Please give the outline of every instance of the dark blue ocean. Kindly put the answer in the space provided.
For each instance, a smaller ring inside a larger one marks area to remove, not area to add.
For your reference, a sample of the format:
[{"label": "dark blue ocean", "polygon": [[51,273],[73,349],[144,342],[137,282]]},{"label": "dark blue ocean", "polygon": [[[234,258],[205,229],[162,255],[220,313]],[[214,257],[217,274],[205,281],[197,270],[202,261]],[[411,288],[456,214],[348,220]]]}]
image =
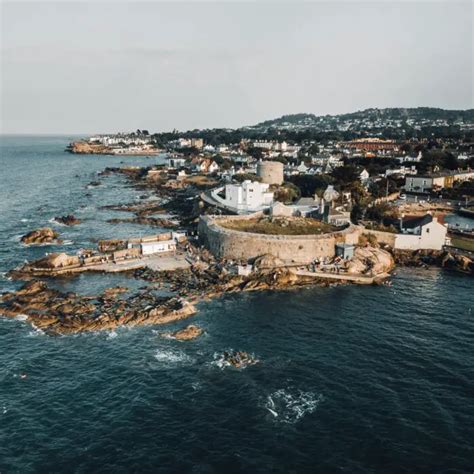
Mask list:
[{"label": "dark blue ocean", "polygon": [[[53,337],[42,334],[23,321],[0,318],[0,473],[110,472],[211,473],[333,473],[470,473],[474,472],[474,282],[467,277],[437,269],[421,270],[399,269],[391,287],[336,286],[267,293],[235,294],[200,304],[196,317],[167,327],[145,327],[71,336]],[[95,244],[92,239],[141,234],[151,231],[143,226],[106,224],[106,220],[123,214],[99,209],[103,205],[147,199],[117,176],[102,177],[100,187],[87,186],[105,166],[155,164],[162,158],[132,158],[70,155],[62,151],[73,137],[1,137],[0,166],[0,292],[17,288],[20,283],[7,280],[4,272],[26,260],[60,249],[70,252]],[[133,290],[146,283],[124,276],[84,276],[54,282],[58,288],[90,294],[119,283]],[[39,226],[52,226],[61,233],[64,245],[27,248],[19,243],[19,236]],[[218,361],[221,352],[230,349],[251,351],[262,363],[243,370],[223,368]],[[205,335],[193,341],[181,342],[160,337],[160,331],[181,328],[192,321],[205,329]],[[55,216],[73,213],[84,221],[81,225],[69,228],[49,222]]]}]

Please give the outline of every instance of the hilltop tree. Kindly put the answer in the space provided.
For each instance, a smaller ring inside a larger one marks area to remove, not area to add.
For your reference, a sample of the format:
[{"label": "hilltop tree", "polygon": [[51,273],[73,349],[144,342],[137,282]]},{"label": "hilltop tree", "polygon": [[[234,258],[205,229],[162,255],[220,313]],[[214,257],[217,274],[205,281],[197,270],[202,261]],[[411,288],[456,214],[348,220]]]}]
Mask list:
[{"label": "hilltop tree", "polygon": [[315,193],[322,193],[333,180],[330,176],[326,175],[294,175],[289,178],[289,181],[298,187],[303,197],[309,197],[314,196]]},{"label": "hilltop tree", "polygon": [[353,165],[346,165],[344,166],[335,168],[331,174],[334,179],[336,183],[343,187],[346,187],[351,184],[359,180],[359,175],[360,173],[357,167]]}]

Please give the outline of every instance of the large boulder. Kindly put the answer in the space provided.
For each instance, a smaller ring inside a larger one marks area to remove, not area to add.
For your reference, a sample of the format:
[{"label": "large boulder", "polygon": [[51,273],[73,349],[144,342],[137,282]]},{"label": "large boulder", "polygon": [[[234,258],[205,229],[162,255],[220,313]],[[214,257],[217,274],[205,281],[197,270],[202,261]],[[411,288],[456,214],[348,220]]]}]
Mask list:
[{"label": "large boulder", "polygon": [[394,260],[391,254],[383,249],[372,247],[358,247],[354,253],[354,257],[349,262],[347,266],[347,272],[350,274],[366,274],[377,275],[391,271],[394,267]]},{"label": "large boulder", "polygon": [[284,262],[280,259],[270,254],[265,254],[256,258],[254,262],[254,267],[258,269],[262,269],[277,268],[282,267],[284,266]]},{"label": "large boulder", "polygon": [[46,228],[40,228],[32,231],[21,237],[21,242],[28,245],[33,244],[40,244],[56,242],[59,236],[57,232],[50,228],[44,227]]},{"label": "large boulder", "polygon": [[79,257],[67,255],[66,253],[51,253],[43,258],[38,260],[34,262],[34,267],[39,268],[46,268],[55,269],[59,268],[72,266],[81,264],[80,263]]}]

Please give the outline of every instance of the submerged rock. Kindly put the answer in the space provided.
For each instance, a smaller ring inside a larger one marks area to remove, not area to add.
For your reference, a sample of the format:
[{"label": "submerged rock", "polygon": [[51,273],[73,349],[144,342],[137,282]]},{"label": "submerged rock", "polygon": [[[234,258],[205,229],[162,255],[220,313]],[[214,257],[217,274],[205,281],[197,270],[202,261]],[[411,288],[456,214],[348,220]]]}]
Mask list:
[{"label": "submerged rock", "polygon": [[193,325],[189,325],[185,328],[171,333],[164,333],[163,336],[173,338],[179,340],[189,340],[194,339],[198,337],[203,333],[203,329],[197,326]]},{"label": "submerged rock", "polygon": [[58,240],[59,234],[52,229],[46,227],[44,228],[40,228],[32,231],[21,237],[21,242],[28,245],[35,244],[42,244],[46,243],[59,242]]},{"label": "submerged rock", "polygon": [[75,217],[75,216],[71,214],[69,215],[68,215],[56,217],[53,219],[57,222],[68,226],[77,225],[81,223],[81,220]]}]

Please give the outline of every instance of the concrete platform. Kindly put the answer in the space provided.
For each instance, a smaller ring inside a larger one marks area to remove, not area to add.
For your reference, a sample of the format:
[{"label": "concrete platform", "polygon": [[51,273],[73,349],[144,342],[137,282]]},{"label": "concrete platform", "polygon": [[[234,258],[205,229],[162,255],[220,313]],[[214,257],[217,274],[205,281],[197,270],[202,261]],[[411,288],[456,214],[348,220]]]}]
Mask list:
[{"label": "concrete platform", "polygon": [[372,276],[353,274],[342,273],[322,272],[318,271],[314,272],[303,270],[295,270],[294,273],[300,276],[307,276],[315,278],[320,278],[337,281],[343,281],[352,282],[358,284],[372,284],[376,282],[382,281],[390,276],[388,273],[383,273],[378,275]]},{"label": "concrete platform", "polygon": [[180,254],[172,255],[166,254],[168,255],[153,255],[132,260],[126,260],[115,263],[110,262],[93,266],[83,267],[85,271],[101,271],[109,273],[128,271],[140,268],[148,267],[155,271],[175,270],[189,267],[190,265],[187,261],[184,256]]}]

